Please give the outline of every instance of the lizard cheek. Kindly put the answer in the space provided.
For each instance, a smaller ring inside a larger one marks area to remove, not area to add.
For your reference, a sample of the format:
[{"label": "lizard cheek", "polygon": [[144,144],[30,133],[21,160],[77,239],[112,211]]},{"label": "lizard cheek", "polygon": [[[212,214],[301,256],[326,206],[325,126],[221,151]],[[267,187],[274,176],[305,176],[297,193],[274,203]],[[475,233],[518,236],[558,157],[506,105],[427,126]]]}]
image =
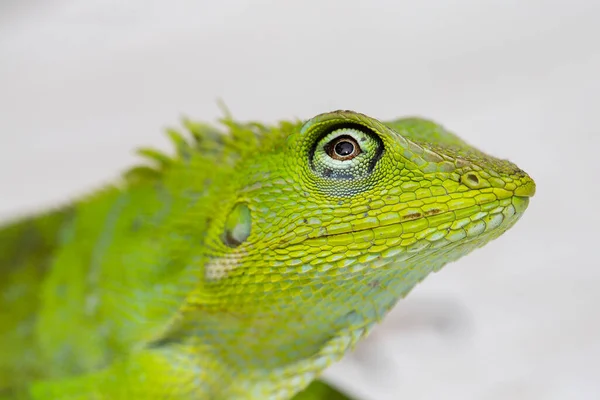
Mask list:
[{"label": "lizard cheek", "polygon": [[225,224],[224,231],[221,237],[223,243],[229,247],[233,248],[237,247],[247,239],[251,231],[251,212],[246,203],[238,203],[233,207],[228,216]]}]

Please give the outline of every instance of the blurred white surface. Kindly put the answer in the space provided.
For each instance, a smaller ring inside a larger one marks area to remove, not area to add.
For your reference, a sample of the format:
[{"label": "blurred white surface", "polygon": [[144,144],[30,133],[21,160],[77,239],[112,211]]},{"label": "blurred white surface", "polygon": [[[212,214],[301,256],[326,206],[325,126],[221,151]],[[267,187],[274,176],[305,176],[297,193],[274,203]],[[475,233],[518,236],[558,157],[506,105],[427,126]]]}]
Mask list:
[{"label": "blurred white surface", "polygon": [[160,128],[177,123],[180,114],[211,121],[219,115],[215,100],[221,96],[238,119],[272,120],[294,117],[306,118],[337,108],[352,109],[383,119],[413,114],[434,118],[484,150],[512,160],[535,177],[539,189],[523,219],[507,235],[427,279],[387,317],[384,323],[350,356],[327,372],[328,377],[367,399],[600,399],[600,208],[599,126],[597,112],[600,106],[600,1],[355,1],[209,1],[90,0],[80,1],[0,2],[0,216],[4,218],[56,204],[105,183],[134,161],[131,150],[140,145],[167,146]]}]

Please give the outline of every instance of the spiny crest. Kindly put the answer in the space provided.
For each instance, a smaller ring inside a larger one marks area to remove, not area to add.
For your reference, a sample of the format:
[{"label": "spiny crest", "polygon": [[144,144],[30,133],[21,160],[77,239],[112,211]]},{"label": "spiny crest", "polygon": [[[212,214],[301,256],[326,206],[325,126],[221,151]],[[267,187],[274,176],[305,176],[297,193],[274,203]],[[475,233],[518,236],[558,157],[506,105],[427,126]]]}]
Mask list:
[{"label": "spiny crest", "polygon": [[170,127],[165,131],[175,148],[175,154],[171,155],[153,148],[140,148],[136,151],[150,164],[137,165],[124,172],[124,179],[129,183],[158,179],[164,173],[174,165],[187,161],[192,157],[201,157],[212,160],[218,159],[222,162],[234,162],[261,147],[273,147],[286,136],[281,133],[291,131],[299,122],[281,122],[276,126],[270,126],[257,122],[239,122],[234,120],[227,111],[225,116],[217,121],[223,126],[219,127],[207,123],[194,121],[186,118],[182,118],[182,125],[187,132],[183,133]]}]

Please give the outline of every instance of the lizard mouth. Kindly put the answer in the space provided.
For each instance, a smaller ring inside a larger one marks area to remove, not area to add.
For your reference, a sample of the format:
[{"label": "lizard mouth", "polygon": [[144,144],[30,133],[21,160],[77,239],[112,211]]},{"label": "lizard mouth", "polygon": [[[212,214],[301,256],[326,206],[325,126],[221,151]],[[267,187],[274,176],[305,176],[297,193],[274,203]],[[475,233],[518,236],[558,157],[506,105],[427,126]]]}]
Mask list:
[{"label": "lizard mouth", "polygon": [[513,199],[512,203],[514,206],[517,213],[522,214],[526,209],[528,207],[530,196],[514,196]]},{"label": "lizard mouth", "polygon": [[[386,248],[403,247],[410,249],[424,248],[434,244],[438,241],[456,242],[469,238],[474,239],[497,230],[503,226],[509,226],[521,216],[528,206],[530,197],[535,193],[535,185],[526,191],[520,191],[520,195],[513,195],[498,201],[489,201],[468,207],[449,210],[442,210],[438,208],[431,208],[425,211],[406,212],[393,218],[390,213],[370,218],[366,218],[358,222],[334,224],[322,228],[315,236],[306,238],[303,243],[318,246],[348,246],[351,251],[353,246],[363,250],[369,248],[371,252]],[[362,247],[357,243],[365,243]]]},{"label": "lizard mouth", "polygon": [[535,195],[536,191],[536,186],[535,181],[531,180],[516,188],[514,192],[514,196],[517,197],[523,197],[527,198],[532,197]]}]

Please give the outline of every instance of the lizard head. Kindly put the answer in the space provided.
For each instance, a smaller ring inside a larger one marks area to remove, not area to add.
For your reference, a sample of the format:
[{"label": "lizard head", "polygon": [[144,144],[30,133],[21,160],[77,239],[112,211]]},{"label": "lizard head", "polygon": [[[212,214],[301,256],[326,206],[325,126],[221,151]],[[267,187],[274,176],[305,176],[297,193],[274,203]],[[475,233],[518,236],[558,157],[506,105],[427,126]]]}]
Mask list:
[{"label": "lizard head", "polygon": [[434,122],[413,118],[385,123],[352,111],[338,111],[316,116],[302,125],[288,126],[288,132],[278,134],[283,140],[277,145],[271,144],[241,164],[237,171],[234,201],[226,206],[220,223],[214,225],[221,242],[214,245],[230,256],[227,262],[210,263],[206,270],[207,278],[253,281],[252,276],[275,288],[300,279],[318,280],[325,277],[346,280],[356,276],[414,275],[407,282],[417,283],[428,273],[497,237],[515,223],[527,207],[529,198],[535,191],[535,182],[513,163],[483,154]]},{"label": "lizard head", "polygon": [[[261,348],[261,362],[306,357],[331,337],[348,338],[346,345],[354,342],[400,298],[431,272],[498,237],[520,218],[535,190],[534,180],[513,164],[484,154],[433,122],[412,118],[385,123],[355,112],[337,111],[317,116],[302,124],[287,123],[275,128],[263,130],[261,143],[236,162],[220,193],[224,200],[214,211],[206,242],[208,260],[204,266],[205,290],[215,295],[209,306],[219,310],[226,309],[238,318],[251,318],[239,327],[235,339],[250,353],[254,334],[271,343],[272,355]],[[294,352],[297,343],[305,343],[296,347],[308,353],[301,355]],[[344,351],[343,347],[331,353],[335,359]],[[220,313],[219,325],[225,324]]]}]

